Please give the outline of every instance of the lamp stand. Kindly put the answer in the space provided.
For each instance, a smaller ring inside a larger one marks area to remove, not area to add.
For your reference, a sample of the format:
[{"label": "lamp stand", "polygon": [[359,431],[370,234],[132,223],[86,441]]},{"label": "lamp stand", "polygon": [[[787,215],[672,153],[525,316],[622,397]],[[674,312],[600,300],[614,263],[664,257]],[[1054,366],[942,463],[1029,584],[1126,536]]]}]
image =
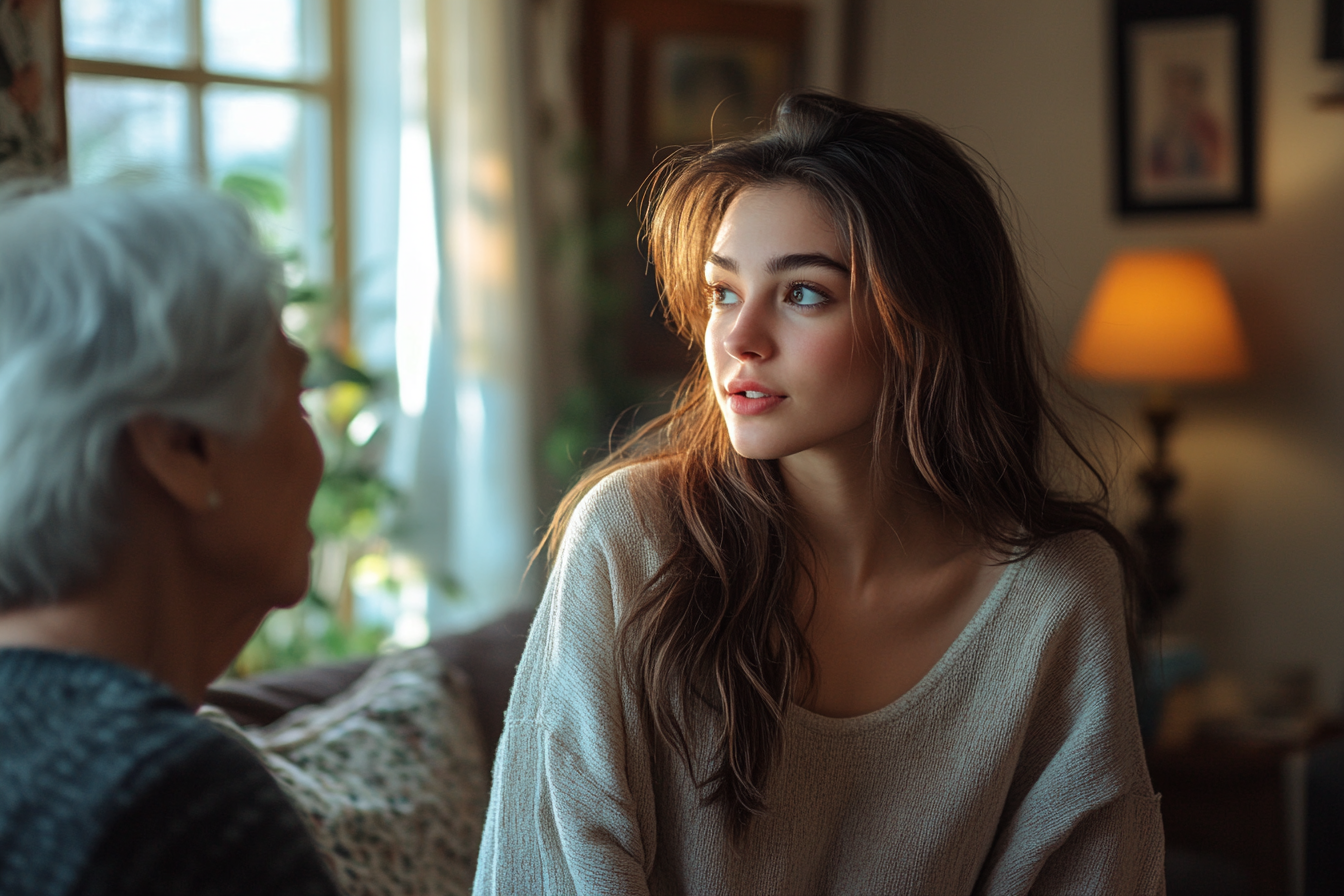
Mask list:
[{"label": "lamp stand", "polygon": [[1159,389],[1151,393],[1143,412],[1153,435],[1154,451],[1151,464],[1139,472],[1139,480],[1149,498],[1148,511],[1136,528],[1141,553],[1141,564],[1144,575],[1141,609],[1144,625],[1150,625],[1158,621],[1179,599],[1184,589],[1184,582],[1179,573],[1178,555],[1183,536],[1183,526],[1170,512],[1171,501],[1180,484],[1180,477],[1169,463],[1167,449],[1169,434],[1179,415],[1174,397],[1169,390]]}]

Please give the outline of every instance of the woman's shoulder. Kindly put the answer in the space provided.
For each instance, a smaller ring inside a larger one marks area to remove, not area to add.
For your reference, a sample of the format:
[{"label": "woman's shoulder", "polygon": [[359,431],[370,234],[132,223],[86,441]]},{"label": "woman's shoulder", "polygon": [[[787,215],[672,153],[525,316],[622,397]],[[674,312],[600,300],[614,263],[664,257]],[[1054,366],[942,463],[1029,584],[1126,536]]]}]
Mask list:
[{"label": "woman's shoulder", "polygon": [[611,472],[593,485],[576,505],[568,524],[566,540],[574,539],[597,540],[601,542],[637,540],[659,542],[670,527],[672,517],[666,484],[671,471],[669,462],[662,460],[649,460],[623,466]]},{"label": "woman's shoulder", "polygon": [[1121,595],[1123,591],[1123,574],[1121,564],[1115,548],[1099,533],[1089,530],[1078,530],[1053,537],[1039,544],[1018,562],[1024,566],[1028,579],[1038,587],[1064,594],[1097,593]]},{"label": "woman's shoulder", "polygon": [[202,735],[193,749],[148,773],[135,775],[135,788],[124,795],[97,848],[92,852],[74,893],[136,893],[152,889],[156,879],[180,880],[186,892],[211,888],[238,893],[255,886],[258,891],[333,894],[337,892],[297,810],[256,755],[231,736],[198,719],[192,719]]},{"label": "woman's shoulder", "polygon": [[[199,720],[167,688],[138,671],[98,657],[42,650],[9,649],[0,652],[0,680],[9,694],[0,712],[0,763],[24,783],[0,801],[0,838],[11,844],[30,868],[43,868],[57,876],[77,873],[101,832],[169,772],[211,745],[223,745],[224,736]],[[0,859],[0,891],[9,892],[5,885],[15,868]],[[50,830],[78,830],[64,840],[47,837]],[[42,823],[33,823],[34,811]]]},{"label": "woman's shoulder", "polygon": [[652,465],[641,463],[614,470],[592,486],[574,508],[550,567],[541,616],[551,615],[550,625],[579,622],[585,626],[596,619],[614,620],[631,599],[658,570],[676,545],[661,498],[660,471]]},{"label": "woman's shoulder", "polygon": [[1082,530],[1059,535],[1044,541],[1011,565],[1004,575],[1011,576],[1010,599],[1004,601],[1003,614],[1018,627],[1039,631],[1043,628],[1058,632],[1070,631],[1078,636],[1125,640],[1126,616],[1126,593],[1123,569],[1115,548],[1097,532]]},{"label": "woman's shoulder", "polygon": [[[1021,562],[1011,601],[1006,602],[994,654],[996,701],[1015,686],[1020,702],[1025,750],[1018,764],[1026,779],[1051,794],[1049,801],[1063,808],[1079,800],[1088,803],[1100,794],[1109,800],[1131,792],[1150,794],[1134,708],[1123,572],[1118,553],[1101,534],[1083,529],[1050,538]],[[1041,777],[1052,765],[1067,768],[1068,775]],[[1061,752],[1070,752],[1075,759],[1061,764],[1057,760]]]},{"label": "woman's shoulder", "polygon": [[145,766],[164,767],[202,747],[227,738],[197,718],[175,693],[143,672],[103,658],[72,653],[31,649],[0,650],[0,688],[13,692],[0,711],[0,760],[29,770],[33,777],[75,775],[81,798],[96,800],[99,786],[108,794],[125,794],[125,779],[149,780],[142,770]]}]

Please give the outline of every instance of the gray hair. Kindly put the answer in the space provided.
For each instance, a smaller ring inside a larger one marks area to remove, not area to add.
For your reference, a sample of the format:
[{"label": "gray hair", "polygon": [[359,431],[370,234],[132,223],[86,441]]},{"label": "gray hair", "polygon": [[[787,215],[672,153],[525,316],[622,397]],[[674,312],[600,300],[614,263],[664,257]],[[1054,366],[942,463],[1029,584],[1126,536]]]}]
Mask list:
[{"label": "gray hair", "polygon": [[119,481],[117,450],[128,421],[153,413],[227,434],[243,435],[258,426],[270,393],[268,368],[283,290],[280,264],[261,247],[248,214],[235,201],[201,190],[155,187],[77,187],[40,192],[11,188],[0,196],[0,611],[51,602],[75,584],[97,573],[117,534]]}]

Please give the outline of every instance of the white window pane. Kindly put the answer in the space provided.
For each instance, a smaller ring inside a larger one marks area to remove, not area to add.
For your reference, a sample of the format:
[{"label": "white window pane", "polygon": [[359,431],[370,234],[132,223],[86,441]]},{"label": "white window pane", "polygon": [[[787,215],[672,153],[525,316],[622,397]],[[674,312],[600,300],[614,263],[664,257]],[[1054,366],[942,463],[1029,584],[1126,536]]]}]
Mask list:
[{"label": "white window pane", "polygon": [[74,74],[68,79],[67,92],[71,177],[77,184],[121,179],[187,181],[191,176],[187,88],[179,84],[131,79],[107,78]]},{"label": "white window pane", "polygon": [[296,251],[310,278],[324,281],[330,274],[330,249],[327,233],[330,224],[328,136],[327,110],[323,101],[291,91],[216,85],[207,87],[203,97],[205,150],[211,182],[243,197],[253,209],[264,236],[276,251]]},{"label": "white window pane", "polygon": [[182,65],[187,61],[189,53],[186,0],[63,0],[62,9],[65,49],[69,56],[116,60],[168,66]]},{"label": "white window pane", "polygon": [[325,0],[203,0],[204,50],[205,67],[212,71],[263,77],[316,79],[325,75],[327,64],[325,49],[326,39]]}]

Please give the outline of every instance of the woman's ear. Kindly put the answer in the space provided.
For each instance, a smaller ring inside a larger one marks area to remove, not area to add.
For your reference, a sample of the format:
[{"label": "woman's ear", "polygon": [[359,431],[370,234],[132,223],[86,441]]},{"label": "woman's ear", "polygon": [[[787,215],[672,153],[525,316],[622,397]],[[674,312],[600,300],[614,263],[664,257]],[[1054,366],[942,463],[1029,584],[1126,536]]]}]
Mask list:
[{"label": "woman's ear", "polygon": [[173,499],[191,512],[202,513],[216,508],[220,501],[214,482],[217,447],[212,436],[200,427],[180,421],[166,419],[156,415],[145,415],[131,420],[127,427],[131,451],[149,476]]}]

